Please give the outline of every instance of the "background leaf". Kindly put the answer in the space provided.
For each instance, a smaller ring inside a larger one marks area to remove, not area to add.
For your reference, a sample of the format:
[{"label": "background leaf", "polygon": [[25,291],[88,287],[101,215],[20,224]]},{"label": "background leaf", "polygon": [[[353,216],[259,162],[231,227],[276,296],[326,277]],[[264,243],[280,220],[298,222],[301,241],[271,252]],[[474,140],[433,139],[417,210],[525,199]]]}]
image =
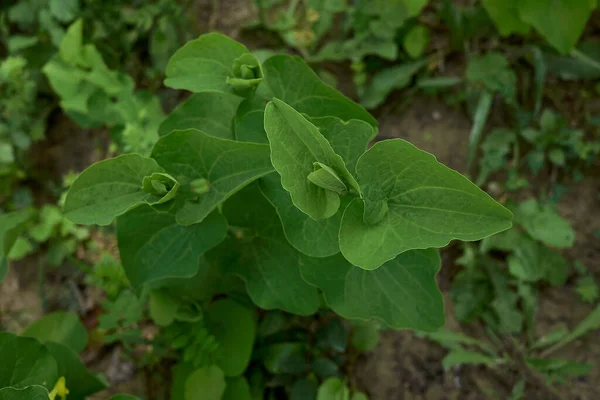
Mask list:
[{"label": "background leaf", "polygon": [[53,342],[59,343],[68,347],[77,353],[81,352],[87,345],[88,341],[88,335],[86,330],[79,318],[74,312],[60,312],[60,311],[45,315],[40,319],[32,323],[22,334],[22,336],[37,339],[40,343]]}]

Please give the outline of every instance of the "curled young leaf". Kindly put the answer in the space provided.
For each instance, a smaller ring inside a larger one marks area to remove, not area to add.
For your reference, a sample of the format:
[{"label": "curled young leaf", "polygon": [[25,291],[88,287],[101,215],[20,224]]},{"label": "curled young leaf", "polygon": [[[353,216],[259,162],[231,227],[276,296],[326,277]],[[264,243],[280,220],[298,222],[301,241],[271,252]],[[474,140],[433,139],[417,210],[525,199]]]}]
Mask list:
[{"label": "curled young leaf", "polygon": [[512,224],[512,213],[498,203],[463,176],[439,163],[433,156],[400,139],[378,142],[360,158],[356,167],[358,179],[361,184],[364,200],[354,199],[345,210],[340,230],[340,247],[343,255],[353,264],[365,269],[374,269],[407,250],[443,247],[453,239],[469,241],[481,239],[509,228]]},{"label": "curled young leaf", "polygon": [[346,185],[336,172],[331,168],[323,163],[315,162],[314,164],[315,170],[308,175],[307,179],[311,182],[320,187],[324,189],[332,191],[340,195],[344,195],[349,191]]},{"label": "curled young leaf", "polygon": [[[286,237],[291,245],[302,253],[312,257],[325,257],[333,255],[339,252],[339,244],[338,233],[343,211],[351,199],[350,195],[341,198],[341,207],[336,214],[330,218],[316,221],[298,209],[294,204],[289,193],[282,187],[280,175],[275,172],[260,179],[260,187],[262,192],[276,209],[281,220]],[[311,120],[330,143],[334,151],[344,159],[347,169],[351,172],[355,171],[356,162],[366,149],[369,141],[373,135],[374,129],[366,122],[359,120],[351,120],[346,122],[334,117],[312,118]]]},{"label": "curled young leaf", "polygon": [[265,113],[265,128],[271,147],[271,160],[274,167],[281,176],[282,187],[290,193],[293,202],[300,210],[316,220],[326,219],[332,216],[337,212],[340,202],[338,193],[315,184],[309,177],[314,171],[314,164],[324,165],[331,169],[343,185],[360,193],[360,188],[354,177],[347,169],[343,159],[335,153],[329,141],[319,132],[318,128],[290,106],[279,99],[275,99],[267,105]]},{"label": "curled young leaf", "polygon": [[153,158],[181,183],[181,187],[179,191],[187,200],[176,216],[178,224],[187,225],[200,223],[219,205],[236,192],[254,180],[273,171],[269,158],[269,146],[264,144],[246,143],[223,139],[208,135],[203,132],[193,129],[182,131],[174,131],[160,139],[155,146],[152,153]]},{"label": "curled young leaf", "polygon": [[147,193],[162,196],[155,204],[159,204],[164,203],[174,198],[176,195],[180,185],[173,177],[165,173],[152,173],[152,174],[143,178],[142,185],[144,189]]},{"label": "curled young leaf", "polygon": [[256,88],[263,80],[263,74],[260,62],[255,56],[249,53],[247,53],[242,55],[234,61],[233,65],[232,76],[228,77],[226,81],[234,90],[238,92]]}]

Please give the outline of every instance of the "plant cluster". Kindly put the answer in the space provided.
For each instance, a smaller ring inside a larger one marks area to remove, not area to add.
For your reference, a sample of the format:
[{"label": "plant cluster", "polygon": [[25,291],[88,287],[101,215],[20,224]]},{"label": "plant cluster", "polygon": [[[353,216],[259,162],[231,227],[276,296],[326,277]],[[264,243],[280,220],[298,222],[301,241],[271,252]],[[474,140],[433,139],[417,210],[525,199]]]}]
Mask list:
[{"label": "plant cluster", "polygon": [[[65,215],[74,223],[107,225],[117,220],[117,240],[125,274],[135,289],[151,288],[151,313],[167,328],[181,320],[179,309],[190,309],[182,288],[194,284],[195,301],[204,316],[208,337],[177,336],[173,348],[187,346],[179,363],[185,372],[185,391],[212,389],[218,399],[228,386],[247,388],[243,375],[249,365],[255,342],[256,320],[253,309],[234,300],[239,295],[246,296],[255,306],[267,310],[277,309],[305,317],[322,308],[321,295],[328,307],[343,317],[358,320],[378,319],[388,327],[436,331],[444,322],[442,299],[434,278],[441,264],[435,248],[443,246],[453,239],[477,240],[511,227],[512,214],[461,175],[437,162],[434,157],[399,139],[380,142],[365,150],[376,132],[376,122],[366,111],[320,80],[300,58],[282,55],[274,56],[261,63],[242,45],[220,34],[208,34],[188,43],[173,55],[167,67],[165,85],[195,93],[166,118],[159,129],[160,136],[149,157],[133,153],[102,161],[82,172],[69,189],[65,202]],[[140,316],[119,310],[131,303],[118,297],[102,325],[109,330],[136,323]],[[23,221],[23,211],[4,215],[6,255]],[[337,381],[325,380],[324,385],[348,390]],[[214,335],[215,346],[207,344]]]}]

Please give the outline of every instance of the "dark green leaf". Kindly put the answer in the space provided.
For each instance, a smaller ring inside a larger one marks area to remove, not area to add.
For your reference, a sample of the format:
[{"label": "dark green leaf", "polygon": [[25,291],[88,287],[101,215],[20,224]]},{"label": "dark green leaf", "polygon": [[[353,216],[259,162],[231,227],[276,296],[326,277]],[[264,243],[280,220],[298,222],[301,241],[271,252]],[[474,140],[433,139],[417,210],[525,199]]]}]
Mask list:
[{"label": "dark green leaf", "polygon": [[185,382],[185,391],[184,400],[221,400],[227,385],[224,374],[218,367],[213,365],[209,367],[197,369],[188,376]]},{"label": "dark green leaf", "polygon": [[[250,143],[242,143],[214,137],[197,130],[190,129],[183,131],[174,131],[160,139],[153,149],[152,157],[182,184],[180,192],[187,194],[190,198],[176,214],[177,222],[183,225],[190,225],[202,222],[212,211],[229,197],[252,181],[273,171],[269,157],[269,145]],[[209,189],[206,193],[196,196],[189,191],[189,184],[199,179],[204,179],[208,181]]]},{"label": "dark green leaf", "polygon": [[365,320],[378,319],[395,329],[407,328],[424,331],[436,330],[444,324],[443,300],[435,281],[435,276],[441,266],[439,256],[435,250],[417,250],[403,253],[376,270],[368,271],[351,265],[339,255],[323,259],[309,259],[302,267],[302,275],[309,282],[322,290],[328,305],[338,314],[344,318]]},{"label": "dark green leaf", "polygon": [[54,358],[47,348],[34,339],[21,337],[5,332],[0,332],[0,358],[2,361],[0,364],[0,387],[13,387],[17,389],[21,389],[31,385],[40,385],[49,390],[53,387],[58,378],[57,364]]},{"label": "dark green leaf", "polygon": [[250,309],[241,305],[230,299],[224,299],[211,304],[206,313],[206,319],[207,327],[219,344],[219,349],[221,356],[217,364],[226,376],[239,376],[244,372],[249,364],[256,333],[256,325],[254,316]]},{"label": "dark green leaf", "polygon": [[100,379],[85,368],[84,364],[77,354],[71,348],[59,343],[49,342],[45,344],[52,356],[56,360],[58,375],[60,377],[65,377],[67,387],[69,390],[69,399],[80,400],[85,400],[88,396],[101,390],[107,387],[106,381]]},{"label": "dark green leaf", "polygon": [[[360,119],[376,128],[378,122],[363,108],[349,99],[333,88],[322,82],[319,78],[301,58],[284,55],[279,55],[270,58],[262,65],[265,76],[263,97],[269,99],[276,97],[288,104],[300,113],[306,114],[311,117],[325,117],[334,116],[343,120]],[[294,82],[293,87],[288,84]]]},{"label": "dark green leaf", "polygon": [[88,335],[86,330],[79,318],[78,315],[72,312],[54,312],[45,316],[29,325],[26,330],[22,333],[22,336],[29,337],[36,339],[42,343],[51,342],[55,342],[64,345],[68,347],[77,353],[81,352],[87,345],[88,341]]},{"label": "dark green leaf", "polygon": [[110,224],[113,219],[142,204],[160,204],[168,194],[160,195],[146,192],[142,184],[145,177],[165,171],[154,160],[137,154],[127,154],[121,156],[96,163],[82,172],[71,186],[66,198],[64,207],[65,215],[75,223],[106,225]]},{"label": "dark green leaf", "polygon": [[247,381],[245,377],[238,377],[234,378],[227,378],[227,384],[226,389],[221,400],[252,400],[250,392],[250,388]]},{"label": "dark green leaf", "polygon": [[41,386],[28,386],[28,387],[20,389],[12,387],[7,387],[0,389],[0,400],[48,400],[49,396],[48,390]]},{"label": "dark green leaf", "polygon": [[200,256],[223,240],[227,230],[227,223],[223,216],[217,211],[211,213],[200,223],[188,226],[179,225],[174,215],[166,212],[159,212],[149,206],[142,206],[118,218],[117,225],[117,235],[121,259],[127,276],[134,286],[138,286],[146,282],[165,278],[184,277],[192,277],[198,270]]},{"label": "dark green leaf", "polygon": [[300,315],[309,315],[315,312],[320,304],[316,289],[304,281],[300,274],[300,268],[309,258],[291,247],[285,239],[278,216],[255,184],[251,185],[224,204],[223,211],[230,225],[237,228],[236,240],[227,241],[230,252],[239,247],[241,253],[239,260],[232,262],[229,267],[231,271],[244,279],[249,295],[258,306],[264,309],[280,309]]}]

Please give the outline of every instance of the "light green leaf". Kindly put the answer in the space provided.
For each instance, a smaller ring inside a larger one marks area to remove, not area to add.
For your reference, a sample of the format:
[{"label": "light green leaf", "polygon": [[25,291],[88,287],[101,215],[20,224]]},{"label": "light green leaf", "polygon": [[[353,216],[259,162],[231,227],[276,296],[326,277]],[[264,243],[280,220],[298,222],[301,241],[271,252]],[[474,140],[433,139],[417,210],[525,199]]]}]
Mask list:
[{"label": "light green leaf", "polygon": [[365,200],[354,199],[345,210],[340,230],[340,248],[344,256],[353,264],[365,269],[374,269],[404,251],[434,247],[443,247],[453,239],[469,241],[481,239],[511,227],[512,214],[463,176],[436,161],[435,157],[400,139],[378,142],[359,159],[356,169]]},{"label": "light green leaf", "polygon": [[483,6],[489,15],[502,36],[507,36],[514,33],[524,35],[528,33],[529,29],[529,25],[521,20],[519,13],[519,0],[482,0]]},{"label": "light green leaf", "polygon": [[326,380],[319,386],[317,394],[317,400],[349,400],[350,391],[345,383],[340,379],[335,377],[331,377]]},{"label": "light green leaf", "polygon": [[83,20],[80,19],[70,25],[60,43],[59,50],[60,57],[66,62],[70,64],[76,64],[81,56],[83,45]]},{"label": "light green leaf", "polygon": [[[268,59],[263,65],[265,80],[258,90],[263,90],[263,97],[270,99],[274,97],[280,99],[299,112],[312,117],[321,117],[334,116],[343,120],[360,119],[377,128],[377,121],[362,107],[352,101],[330,86],[322,82],[319,78],[301,58],[284,55],[278,55]],[[290,82],[295,82],[291,87]]]},{"label": "light green leaf", "polygon": [[319,298],[316,289],[307,283],[300,275],[300,267],[310,259],[294,249],[286,240],[277,214],[260,192],[257,186],[253,184],[246,188],[229,201],[224,204],[223,211],[230,225],[237,228],[236,239],[224,243],[231,253],[238,247],[240,252],[239,259],[232,261],[229,267],[232,273],[239,275],[245,281],[248,293],[256,305],[264,309],[281,309],[298,315],[310,315],[319,308]]},{"label": "light green leaf", "polygon": [[234,139],[233,134],[233,121],[242,98],[229,93],[215,92],[205,92],[192,95],[188,99],[177,107],[162,123],[159,128],[159,135],[163,136],[175,130],[196,129],[200,130],[209,135],[226,139]]},{"label": "light green leaf", "polygon": [[361,99],[361,104],[365,107],[369,109],[375,108],[384,102],[387,96],[394,90],[403,88],[409,85],[414,75],[422,68],[426,65],[426,61],[419,61],[385,69],[375,74]]},{"label": "light green leaf", "polygon": [[492,358],[481,353],[464,349],[453,349],[442,361],[442,365],[445,370],[447,370],[455,366],[464,365],[490,365],[495,364],[496,360]]},{"label": "light green leaf", "polygon": [[227,223],[221,214],[216,211],[208,215],[201,223],[188,226],[179,225],[174,215],[166,212],[159,212],[149,206],[142,206],[120,217],[117,222],[117,235],[121,259],[127,276],[134,286],[138,286],[146,282],[165,278],[182,277],[192,277],[198,270],[200,256],[223,240],[227,230]]},{"label": "light green leaf", "polygon": [[344,318],[364,320],[378,319],[395,329],[411,329],[423,331],[433,331],[439,329],[444,323],[443,300],[434,278],[440,267],[440,258],[436,251],[429,249],[406,252],[389,261],[376,270],[368,271],[352,266],[339,255],[323,259],[307,259],[301,268],[302,276],[309,282],[322,290],[326,301],[332,310]]},{"label": "light green leaf", "polygon": [[535,239],[550,247],[563,248],[569,248],[573,246],[575,239],[575,234],[568,220],[562,218],[551,204],[541,204],[535,199],[530,199],[520,203],[515,212],[515,220]]},{"label": "light green leaf", "polygon": [[68,347],[77,353],[81,352],[87,345],[88,341],[88,335],[86,330],[79,318],[74,312],[54,312],[45,316],[29,325],[26,330],[22,333],[22,336],[36,339],[42,343],[50,342],[54,342],[62,344]]},{"label": "light green leaf", "polygon": [[214,365],[209,367],[197,369],[188,376],[185,382],[184,399],[182,400],[221,400],[226,388],[226,381],[223,371]]},{"label": "light green leaf", "polygon": [[[537,0],[523,0],[518,3],[519,14],[521,19],[526,23],[533,26],[546,40],[562,54],[567,54],[573,49],[584,29],[591,12],[592,8],[589,0],[554,0],[550,3],[544,2]],[[561,30],[556,28],[561,26]]]},{"label": "light green leaf", "polygon": [[65,377],[69,393],[69,398],[77,400],[79,399],[83,400],[88,396],[101,390],[107,387],[105,380],[102,380],[97,376],[88,371],[79,357],[72,349],[60,343],[49,342],[45,344],[52,356],[56,360],[58,376]]},{"label": "light green leaf", "polygon": [[231,92],[232,88],[226,82],[228,77],[233,75],[233,67],[234,61],[244,54],[248,53],[247,47],[219,33],[210,33],[201,36],[197,39],[190,41],[176,52],[170,59],[165,71],[166,75],[165,85],[175,89],[183,89],[195,92],[212,91]]},{"label": "light green leaf", "polygon": [[360,193],[360,189],[355,179],[347,169],[343,159],[335,153],[327,139],[319,132],[318,128],[291,107],[275,98],[267,107],[265,113],[265,128],[271,147],[271,160],[274,167],[281,176],[282,186],[290,193],[293,203],[302,211],[316,220],[326,219],[332,216],[337,212],[340,202],[338,194],[330,190],[324,189],[316,185],[307,178],[314,170],[314,163],[318,162],[332,169],[344,184]]},{"label": "light green leaf", "polygon": [[241,377],[231,378],[227,378],[227,386],[224,394],[221,400],[252,400],[250,388],[246,379],[242,375]]},{"label": "light green leaf", "polygon": [[[213,210],[228,198],[249,183],[273,171],[269,156],[269,146],[264,144],[242,143],[210,136],[200,131],[191,129],[183,131],[174,131],[160,139],[155,146],[152,153],[154,159],[181,183],[180,193],[187,194],[190,198],[176,214],[177,223],[184,225],[190,225],[202,222]],[[195,197],[189,190],[189,184],[198,179],[207,179],[209,186],[209,192]]]},{"label": "light green leaf", "polygon": [[404,37],[403,42],[403,46],[407,53],[411,58],[416,59],[420,58],[424,53],[428,45],[430,40],[430,36],[429,31],[427,27],[423,25],[415,25]]},{"label": "light green leaf", "polygon": [[20,389],[12,387],[7,387],[0,389],[0,400],[48,400],[49,396],[48,390],[41,386],[35,385]]},{"label": "light green leaf", "polygon": [[480,96],[474,114],[473,123],[469,137],[469,143],[467,155],[467,163],[468,167],[470,169],[475,158],[480,140],[493,103],[493,93],[487,90],[483,90]]},{"label": "light green leaf", "polygon": [[230,299],[223,299],[211,304],[205,314],[207,327],[209,331],[215,338],[219,344],[219,351],[222,355],[218,360],[217,364],[226,376],[238,376],[244,373],[250,361],[256,333],[256,325],[255,318],[251,310]]},{"label": "light green leaf", "polygon": [[31,219],[34,214],[31,210],[22,210],[9,213],[0,214],[0,283],[4,280],[5,276],[8,271],[8,256],[20,233],[25,228],[25,224]]},{"label": "light green leaf", "polygon": [[[275,208],[281,220],[286,238],[296,249],[311,257],[327,257],[339,252],[338,235],[342,214],[350,198],[342,198],[340,208],[334,216],[327,219],[316,221],[298,209],[293,203],[289,194],[282,186],[279,174],[273,173],[260,179],[261,190]],[[363,154],[374,131],[372,127],[364,121],[354,120],[344,122],[334,117],[313,118],[311,120],[330,143],[334,151],[344,159],[347,169],[353,173],[358,158]]]},{"label": "light green leaf", "polygon": [[424,7],[428,4],[429,0],[404,0],[404,5],[406,9],[408,16],[411,17],[418,16],[421,12]]},{"label": "light green leaf", "polygon": [[5,332],[0,332],[0,370],[0,387],[13,387],[19,389],[32,385],[40,385],[50,390],[54,385],[58,378],[57,363],[46,347],[33,338],[26,338]]},{"label": "light green leaf", "polygon": [[163,173],[164,171],[155,160],[136,154],[126,154],[110,159],[104,160],[92,165],[81,173],[72,185],[66,197],[64,209],[66,216],[75,223],[106,225],[110,224],[114,218],[142,204],[160,204],[168,195],[159,195],[145,191],[142,183],[145,177],[157,173]]}]

